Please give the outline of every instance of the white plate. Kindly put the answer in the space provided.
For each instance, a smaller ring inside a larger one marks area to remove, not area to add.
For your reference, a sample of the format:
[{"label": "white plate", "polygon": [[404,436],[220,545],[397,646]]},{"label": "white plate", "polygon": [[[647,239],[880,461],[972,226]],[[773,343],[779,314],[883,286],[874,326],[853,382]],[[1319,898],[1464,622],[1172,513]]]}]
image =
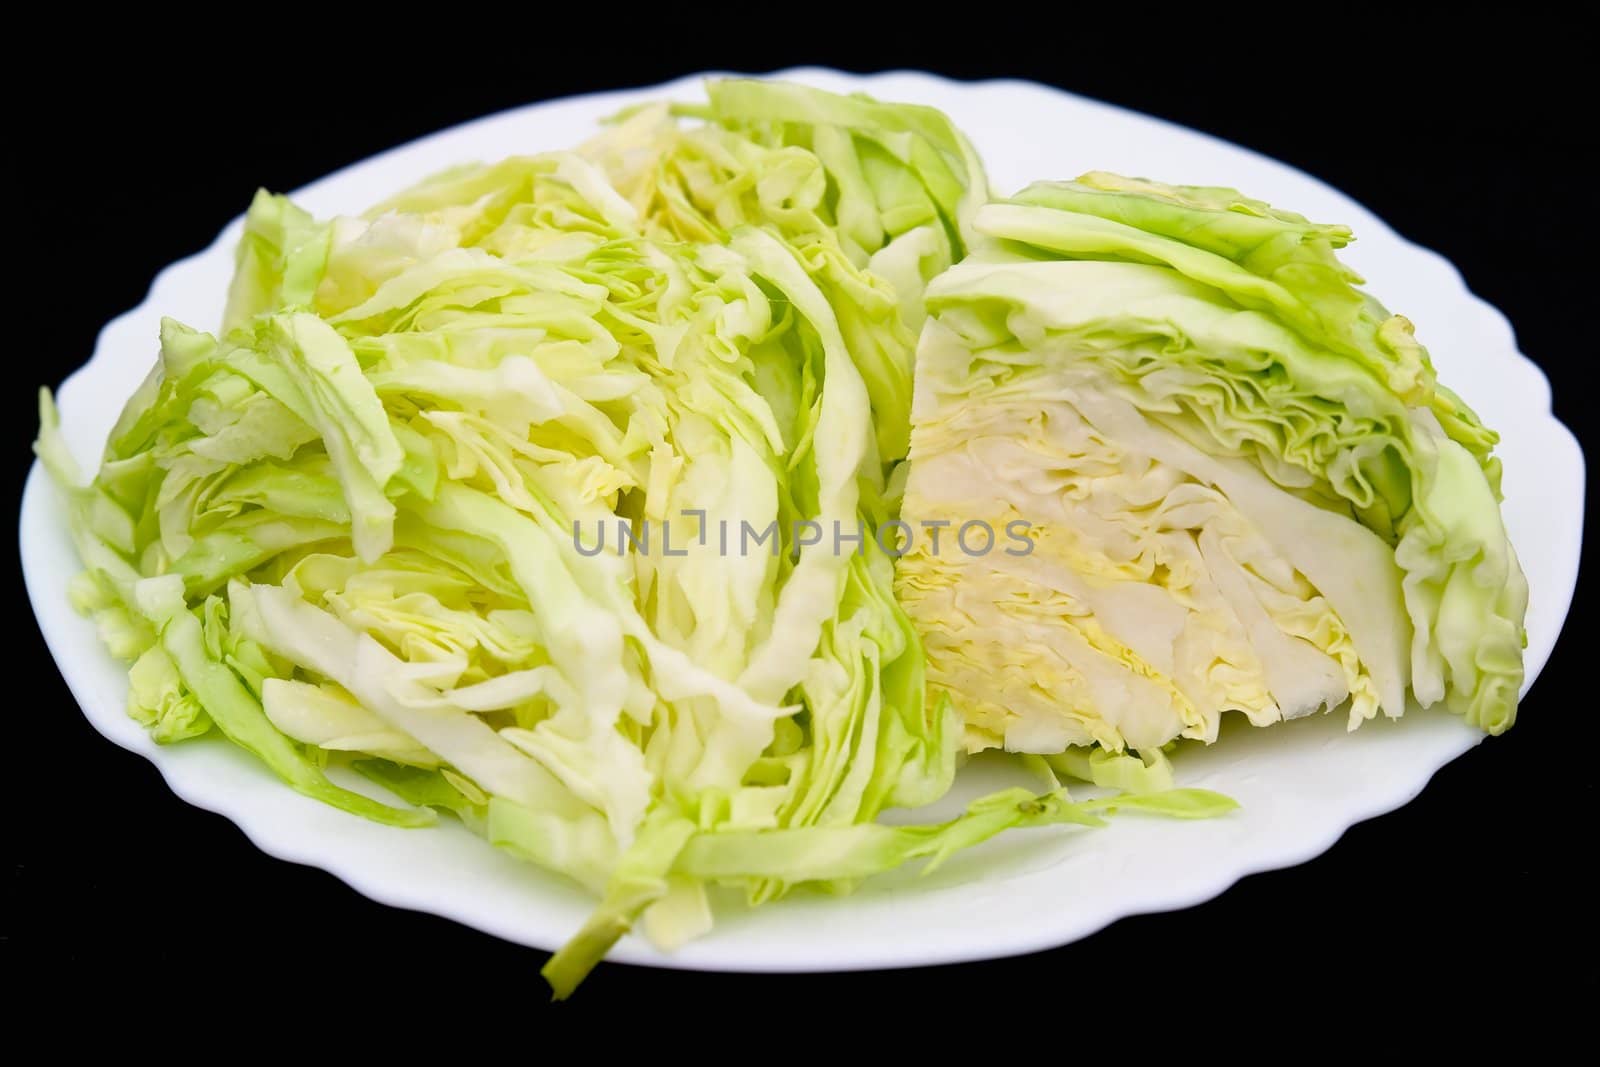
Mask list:
[{"label": "white plate", "polygon": [[[1329,848],[1349,825],[1407,803],[1440,767],[1478,742],[1480,735],[1450,715],[1414,710],[1400,722],[1376,721],[1348,735],[1338,715],[1255,731],[1235,726],[1211,749],[1186,752],[1178,767],[1181,782],[1226,791],[1244,805],[1231,817],[1191,825],[1131,817],[1099,832],[1058,828],[1006,836],[958,857],[927,880],[896,872],[845,899],[799,896],[753,911],[728,901],[712,934],[668,956],[633,937],[618,944],[612,958],[656,965],[751,971],[833,970],[941,963],[1034,951],[1078,939],[1125,915],[1176,908],[1205,901],[1248,873],[1300,863]],[[914,72],[861,77],[809,69],[780,74],[826,88],[939,106],[973,137],[998,191],[1098,168],[1194,184],[1228,185],[1319,220],[1349,223],[1360,237],[1348,258],[1389,306],[1413,318],[1444,379],[1503,434],[1507,522],[1532,586],[1527,671],[1530,682],[1546,662],[1569,605],[1577,574],[1582,523],[1583,459],[1574,437],[1550,414],[1548,381],[1518,350],[1505,317],[1469,293],[1450,262],[1407,242],[1349,198],[1292,168],[1207,136],[1039,85],[1012,81],[961,84]],[[266,853],[328,870],[374,900],[443,915],[504,938],[547,949],[559,945],[584,920],[591,903],[576,887],[499,852],[454,824],[410,832],[378,826],[293,794],[247,754],[219,740],[158,747],[123,713],[126,673],[98,645],[92,625],[69,610],[64,590],[78,566],[63,532],[57,499],[36,465],[26,487],[21,516],[22,558],[29,592],[45,638],[69,686],[95,727],[112,741],[152,759],[178,796],[231,818]],[[301,189],[294,198],[319,216],[356,211],[452,163],[569,146],[591,134],[597,120],[644,98],[698,96],[699,75],[659,87],[560,100],[494,115],[382,154]],[[213,327],[220,315],[241,220],[236,219],[210,248],[161,272],[145,302],[105,327],[91,361],[59,391],[67,437],[79,458],[96,456],[119,408],[153,362],[160,316]],[[957,795],[936,806],[941,815],[993,783],[1005,769],[980,761],[964,771]]]}]

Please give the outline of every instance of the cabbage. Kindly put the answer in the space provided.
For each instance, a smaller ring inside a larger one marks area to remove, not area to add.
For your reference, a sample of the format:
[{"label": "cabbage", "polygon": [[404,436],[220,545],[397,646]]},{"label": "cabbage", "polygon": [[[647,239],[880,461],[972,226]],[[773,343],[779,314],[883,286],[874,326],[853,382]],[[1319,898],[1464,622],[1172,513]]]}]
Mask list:
[{"label": "cabbage", "polygon": [[[71,529],[86,570],[73,595],[130,668],[129,711],[164,742],[219,729],[298,790],[374,819],[411,826],[448,811],[499,846],[579,881],[602,898],[594,917],[545,970],[563,996],[638,919],[661,945],[677,944],[708,926],[707,885],[729,882],[758,903],[804,883],[835,887],[918,856],[938,857],[1008,827],[1090,819],[1066,797],[997,796],[947,827],[882,829],[874,821],[887,807],[925,804],[951,783],[961,724],[949,702],[928,701],[921,641],[893,594],[893,562],[870,535],[845,552],[799,527],[852,531],[895,515],[894,471],[908,450],[913,353],[926,281],[964,254],[987,186],[966,140],[937,112],[773,83],[713,82],[706,105],[627,114],[582,148],[452,169],[356,217],[319,222],[283,198],[260,193],[249,209],[221,333],[163,323],[159,361],[112,430],[97,478],[80,485],[44,395],[39,454],[66,489]],[[1224,811],[1225,800],[1191,790],[1129,799],[1134,809],[1183,816]],[[407,806],[383,804],[333,784],[323,769],[348,762]],[[728,532],[766,534],[753,550],[726,549]],[[619,521],[630,533],[656,545],[622,553]]]},{"label": "cabbage", "polygon": [[925,639],[932,692],[949,695],[965,716],[967,747],[1053,754],[1074,746],[1152,757],[1173,738],[1215,739],[1223,711],[1240,711],[1257,726],[1342,707],[1352,729],[1379,713],[1400,716],[1409,690],[1423,706],[1439,703],[1491,734],[1512,725],[1520,688],[1527,588],[1500,517],[1495,437],[1458,398],[1441,386],[1407,319],[1387,313],[1334,253],[1351,239],[1345,228],[1317,225],[1226,189],[1178,187],[1094,172],[1072,183],[1042,183],[978,210],[972,225],[985,244],[927,288],[930,319],[919,340],[906,520],[1025,524],[1026,547],[974,556],[918,538],[899,565],[898,592]]}]

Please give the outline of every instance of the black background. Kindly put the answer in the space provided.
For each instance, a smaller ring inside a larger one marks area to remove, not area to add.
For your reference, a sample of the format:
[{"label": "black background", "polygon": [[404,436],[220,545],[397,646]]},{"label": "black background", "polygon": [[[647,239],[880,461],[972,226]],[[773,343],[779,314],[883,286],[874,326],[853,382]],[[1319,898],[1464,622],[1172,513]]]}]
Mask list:
[{"label": "black background", "polygon": [[[1350,193],[1411,239],[1453,259],[1473,290],[1509,314],[1523,350],[1552,377],[1556,413],[1582,435],[1593,342],[1593,119],[1574,108],[1592,65],[1560,26],[1400,23],[1342,14],[1312,33],[1267,25],[1207,41],[1196,26],[1130,10],[1125,24],[1095,32],[1014,18],[995,41],[893,45],[903,34],[837,34],[874,44],[784,47],[693,34],[696,44],[635,39],[604,26],[498,32],[488,19],[470,46],[417,33],[395,44],[356,30],[322,36],[289,24],[239,40],[129,42],[102,56],[80,43],[52,55],[49,76],[12,87],[6,231],[24,290],[6,310],[11,413],[0,467],[14,501],[28,460],[34,383],[56,383],[87,357],[101,323],[138,302],[161,266],[203,248],[261,185],[284,191],[421,134],[500,109],[565,94],[653,82],[706,68],[760,70],[811,62],[862,70],[920,66],[960,77],[1025,76],[1189,124],[1288,161]],[[1074,946],[1015,960],[887,974],[749,978],[602,966],[574,1005],[680,1004],[760,1013],[905,999],[953,1005],[952,1024],[1006,1026],[1024,996],[1059,1005],[1033,1025],[1066,1034],[1085,995],[1106,1010],[1101,1023],[1395,1015],[1424,1002],[1441,1006],[1414,1020],[1425,1032],[1561,1013],[1594,983],[1592,896],[1581,880],[1593,843],[1593,691],[1579,685],[1591,665],[1571,625],[1511,733],[1462,756],[1405,809],[1351,829],[1329,853],[1295,869],[1249,877],[1215,901],[1180,913],[1128,919]],[[74,707],[35,630],[13,567],[5,689],[24,676],[37,684],[0,710],[9,802],[2,952],[29,965],[36,987],[80,990],[166,1018],[201,1012],[213,992],[304,1018],[343,1012],[363,990],[530,1009],[542,1002],[541,956],[440,919],[371,904],[327,874],[264,857],[228,822],[177,801],[150,765],[100,739]]]}]

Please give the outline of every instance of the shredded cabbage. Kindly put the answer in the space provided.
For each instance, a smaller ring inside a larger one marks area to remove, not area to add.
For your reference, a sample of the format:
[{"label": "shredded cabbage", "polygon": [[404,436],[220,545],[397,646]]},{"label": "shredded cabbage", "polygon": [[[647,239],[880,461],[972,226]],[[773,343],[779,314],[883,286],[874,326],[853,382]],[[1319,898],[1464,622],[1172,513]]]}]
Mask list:
[{"label": "shredded cabbage", "polygon": [[[129,712],[165,742],[219,730],[299,791],[378,821],[415,826],[447,811],[498,845],[587,885],[602,898],[594,917],[544,972],[564,996],[637,920],[658,943],[673,945],[706,929],[708,884],[737,884],[759,903],[804,883],[836,887],[916,857],[938,858],[1009,827],[1091,821],[1111,803],[999,793],[945,826],[887,828],[874,822],[886,807],[925,804],[949,787],[963,726],[952,704],[928,697],[921,639],[893,594],[893,561],[870,536],[854,552],[799,536],[797,521],[851,529],[892,519],[910,432],[913,355],[927,281],[967,253],[989,192],[968,142],[938,112],[779,84],[723,80],[700,106],[636,110],[579,149],[454,168],[356,217],[318,221],[282,197],[260,193],[250,207],[220,332],[163,323],[159,361],[111,431],[98,475],[84,485],[59,437],[51,396],[42,396],[39,455],[66,492],[71,532],[85,569],[72,594],[130,670]],[[1231,802],[1193,790],[1123,797],[1126,808],[1185,817],[1221,813]],[[586,546],[620,521],[677,543],[629,553]],[[381,803],[331,782],[325,768],[347,761],[402,803]],[[726,551],[725,530],[776,531],[752,551]],[[1107,766],[1105,777],[1144,790],[1154,778]]]}]

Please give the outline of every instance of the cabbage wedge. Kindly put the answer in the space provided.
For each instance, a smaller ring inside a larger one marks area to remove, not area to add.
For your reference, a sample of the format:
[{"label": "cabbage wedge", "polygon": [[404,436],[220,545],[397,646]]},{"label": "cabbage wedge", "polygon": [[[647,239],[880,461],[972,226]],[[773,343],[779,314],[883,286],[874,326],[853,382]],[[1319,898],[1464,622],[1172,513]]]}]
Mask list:
[{"label": "cabbage wedge", "polygon": [[1400,716],[1411,693],[1422,706],[1441,704],[1490,734],[1512,725],[1520,689],[1527,587],[1501,520],[1494,433],[1441,384],[1407,320],[1384,310],[1336,255],[1351,235],[1220,188],[1177,187],[1093,172],[1075,182],[1043,183],[981,208],[972,220],[978,250],[931,283],[917,357],[910,468],[902,515],[914,526],[1023,523],[1029,544],[976,553],[918,536],[898,564],[897,592],[923,635],[933,696],[948,695],[965,716],[967,747],[1054,754],[1076,745],[1155,758],[1175,738],[1215,740],[1223,712],[1240,711],[1257,726],[1342,708],[1352,729],[1376,715]]}]

